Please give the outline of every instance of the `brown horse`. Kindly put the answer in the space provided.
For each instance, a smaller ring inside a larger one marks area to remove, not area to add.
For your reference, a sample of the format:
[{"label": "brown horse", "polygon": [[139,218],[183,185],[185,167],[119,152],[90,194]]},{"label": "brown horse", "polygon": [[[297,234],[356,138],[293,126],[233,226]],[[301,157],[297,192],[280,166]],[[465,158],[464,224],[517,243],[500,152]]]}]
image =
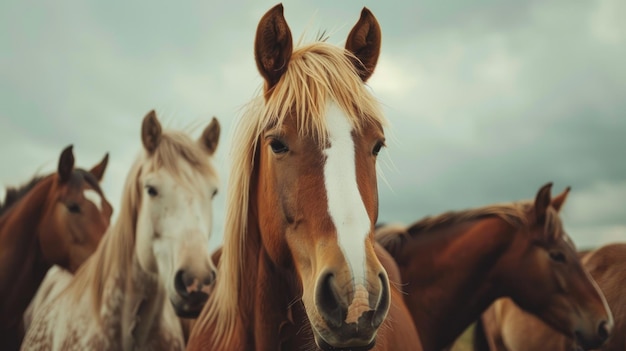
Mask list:
[{"label": "brown horse", "polygon": [[233,168],[231,172],[225,239],[215,288],[191,333],[187,350],[299,350],[319,347],[325,350],[421,350],[416,331],[398,290],[389,284],[388,274],[378,257],[373,234],[378,212],[376,157],[384,143],[383,118],[378,104],[364,84],[373,72],[379,55],[381,35],[378,23],[369,10],[363,9],[359,20],[348,37],[345,49],[320,41],[292,50],[292,36],[283,15],[283,5],[277,5],[263,16],[256,32],[255,53],[257,66],[265,81],[264,94],[253,102],[241,121],[233,145]]},{"label": "brown horse", "polygon": [[217,191],[218,179],[212,160],[220,136],[220,125],[215,119],[207,126],[199,139],[194,140],[184,133],[171,130],[163,130],[153,110],[144,117],[141,129],[142,150],[129,171],[124,188],[119,217],[110,228],[96,251],[77,272],[67,287],[35,314],[22,346],[24,350],[34,349],[57,350],[184,350],[183,334],[176,315],[197,316],[206,300],[216,274],[207,247],[211,235],[213,198]]},{"label": "brown horse", "polygon": [[558,213],[567,196],[569,189],[552,199],[550,194],[551,182],[539,189],[534,202],[526,201],[448,213],[422,220],[402,230],[379,228],[376,237],[396,260],[401,273],[406,302],[411,312],[425,350],[440,350],[450,346],[459,335],[496,299],[503,296],[510,296],[531,312],[544,317],[563,332],[580,334],[581,340],[587,344],[600,345],[607,337],[612,325],[612,319],[604,298],[582,268],[571,241],[563,229]]},{"label": "brown horse", "polygon": [[34,178],[27,184],[19,188],[8,188],[4,202],[0,207],[0,349],[7,350],[18,349],[22,336],[22,316],[48,270],[53,264],[57,264],[71,271],[75,271],[96,248],[109,223],[112,210],[99,185],[107,165],[108,155],[97,165],[89,171],[74,168],[74,158],[71,145],[61,153],[57,172],[47,176]]},{"label": "brown horse", "polygon": [[[388,276],[390,282],[400,285],[401,279],[400,273],[395,263],[394,258],[379,245],[375,244],[376,253],[383,266],[387,272]],[[181,323],[186,344],[189,339],[191,331],[195,325],[197,319],[189,318],[179,318]],[[218,265],[222,254],[222,249],[220,246],[212,255],[212,259],[215,265]]]},{"label": "brown horse", "polygon": [[[551,328],[539,319],[523,311],[508,299],[500,299],[493,304],[482,317],[482,325],[491,350],[530,351],[548,350],[553,351],[565,351],[578,350],[579,346],[573,339],[562,334]],[[582,260],[585,267],[604,293],[615,319],[615,325],[612,335],[599,350],[606,351],[622,351],[626,349],[626,296],[623,291],[626,286],[626,243],[607,245],[586,254]]]}]

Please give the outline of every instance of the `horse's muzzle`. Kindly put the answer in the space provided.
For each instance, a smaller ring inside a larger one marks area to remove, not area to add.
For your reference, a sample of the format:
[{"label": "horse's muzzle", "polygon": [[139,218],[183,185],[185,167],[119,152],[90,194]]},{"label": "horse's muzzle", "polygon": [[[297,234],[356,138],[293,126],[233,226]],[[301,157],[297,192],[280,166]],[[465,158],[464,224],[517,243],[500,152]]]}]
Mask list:
[{"label": "horse's muzzle", "polygon": [[386,317],[390,303],[389,286],[385,274],[379,274],[380,287],[377,294],[371,297],[364,286],[358,286],[349,294],[339,289],[333,273],[327,272],[321,276],[318,282],[315,297],[318,312],[326,324],[325,330],[317,330],[315,337],[318,346],[324,350],[370,350],[375,344],[376,332]]},{"label": "horse's muzzle", "polygon": [[594,331],[593,335],[587,335],[580,331],[575,331],[575,338],[577,343],[585,350],[596,349],[600,347],[607,341],[611,334],[613,325],[609,322],[605,321],[601,321],[598,325],[597,329]]},{"label": "horse's muzzle", "polygon": [[202,281],[185,271],[179,270],[175,276],[174,281],[174,285],[177,295],[171,301],[176,312],[179,317],[188,318],[197,318],[207,300],[214,284],[216,274],[213,270]]}]

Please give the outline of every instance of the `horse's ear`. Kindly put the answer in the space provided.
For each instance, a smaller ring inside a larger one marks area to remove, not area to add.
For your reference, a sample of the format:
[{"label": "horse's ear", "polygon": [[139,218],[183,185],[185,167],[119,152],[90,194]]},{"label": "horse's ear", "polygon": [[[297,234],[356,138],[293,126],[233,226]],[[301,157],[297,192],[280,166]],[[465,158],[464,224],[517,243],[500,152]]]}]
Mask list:
[{"label": "horse's ear", "polygon": [[100,182],[102,181],[104,173],[108,164],[109,156],[107,152],[104,157],[100,163],[93,167],[90,171],[91,174]]},{"label": "horse's ear", "polygon": [[541,224],[545,223],[548,208],[551,204],[551,188],[553,184],[551,182],[541,187],[536,196],[534,205],[535,207],[535,214],[537,223]]},{"label": "horse's ear", "polygon": [[73,145],[68,145],[62,152],[60,156],[58,167],[58,174],[60,182],[63,183],[67,182],[70,178],[73,170],[75,161],[73,153]]},{"label": "horse's ear", "polygon": [[266,82],[266,91],[272,88],[280,79],[287,69],[292,52],[293,46],[291,33],[287,23],[283,15],[283,8],[282,4],[278,4],[267,12],[260,21],[257,28],[255,42],[255,58],[258,70]]},{"label": "horse's ear", "polygon": [[157,148],[161,138],[162,129],[160,124],[153,109],[144,117],[142,124],[142,142],[145,149],[151,155]]},{"label": "horse's ear", "polygon": [[551,203],[552,207],[558,212],[559,212],[563,205],[571,189],[568,185],[562,193],[552,198]]},{"label": "horse's ear", "polygon": [[219,140],[221,128],[219,122],[214,116],[210,123],[204,130],[199,140],[200,143],[209,154],[209,155],[213,155],[217,148]]},{"label": "horse's ear", "polygon": [[365,82],[368,80],[374,71],[379,57],[381,44],[381,30],[378,22],[370,10],[364,7],[361,13],[360,18],[349,34],[346,42],[345,49],[354,54],[359,61],[355,63],[358,72],[361,79]]}]

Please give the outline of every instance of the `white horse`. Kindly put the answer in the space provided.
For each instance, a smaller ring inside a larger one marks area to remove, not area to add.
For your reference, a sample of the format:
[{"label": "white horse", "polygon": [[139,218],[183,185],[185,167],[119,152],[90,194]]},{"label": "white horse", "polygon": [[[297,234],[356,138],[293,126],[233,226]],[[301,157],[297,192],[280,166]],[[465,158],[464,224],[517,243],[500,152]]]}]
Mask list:
[{"label": "white horse", "polygon": [[183,334],[177,316],[194,317],[199,313],[207,298],[216,275],[208,247],[212,223],[212,200],[217,191],[217,175],[210,161],[219,141],[220,127],[214,118],[197,142],[180,132],[163,131],[152,110],[143,120],[141,136],[144,150],[131,169],[126,181],[119,217],[104,237],[97,250],[79,270],[66,288],[36,313],[22,345],[22,350],[184,350]]}]

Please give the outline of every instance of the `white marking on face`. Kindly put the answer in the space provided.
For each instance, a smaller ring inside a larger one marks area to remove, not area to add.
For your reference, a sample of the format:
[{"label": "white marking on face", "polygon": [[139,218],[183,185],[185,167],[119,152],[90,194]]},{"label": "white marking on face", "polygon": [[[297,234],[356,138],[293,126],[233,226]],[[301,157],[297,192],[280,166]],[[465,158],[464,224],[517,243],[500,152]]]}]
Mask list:
[{"label": "white marking on face", "polygon": [[324,151],[326,158],[324,170],[325,183],[328,201],[328,211],[337,231],[338,242],[352,272],[355,284],[365,284],[366,258],[365,241],[370,229],[370,220],[357,184],[355,153],[355,146],[352,136],[352,127],[343,111],[333,102],[327,107],[328,140],[331,146]]},{"label": "white marking on face", "polygon": [[137,232],[136,250],[138,259],[143,268],[160,275],[170,299],[180,299],[174,285],[176,272],[180,269],[184,269],[201,281],[215,270],[208,245],[211,233],[211,225],[213,221],[212,200],[209,195],[215,187],[217,180],[198,173],[185,163],[181,162],[177,171],[187,173],[182,179],[189,179],[189,184],[183,184],[164,169],[145,176],[143,183],[156,187],[158,196],[152,197],[146,194],[140,211]]},{"label": "white marking on face", "polygon": [[345,321],[346,324],[357,323],[359,318],[361,317],[363,313],[371,310],[369,303],[369,294],[366,288],[361,284],[357,284],[355,288],[354,298],[351,304],[348,309]]},{"label": "white marking on face", "polygon": [[99,211],[102,211],[102,197],[96,191],[92,189],[87,189],[89,190],[84,190],[83,194],[85,198],[89,201],[90,201],[97,207]]},{"label": "white marking on face", "polygon": [[575,248],[575,245],[572,239],[567,234],[563,234],[563,236],[562,236],[564,241],[573,248]]}]

